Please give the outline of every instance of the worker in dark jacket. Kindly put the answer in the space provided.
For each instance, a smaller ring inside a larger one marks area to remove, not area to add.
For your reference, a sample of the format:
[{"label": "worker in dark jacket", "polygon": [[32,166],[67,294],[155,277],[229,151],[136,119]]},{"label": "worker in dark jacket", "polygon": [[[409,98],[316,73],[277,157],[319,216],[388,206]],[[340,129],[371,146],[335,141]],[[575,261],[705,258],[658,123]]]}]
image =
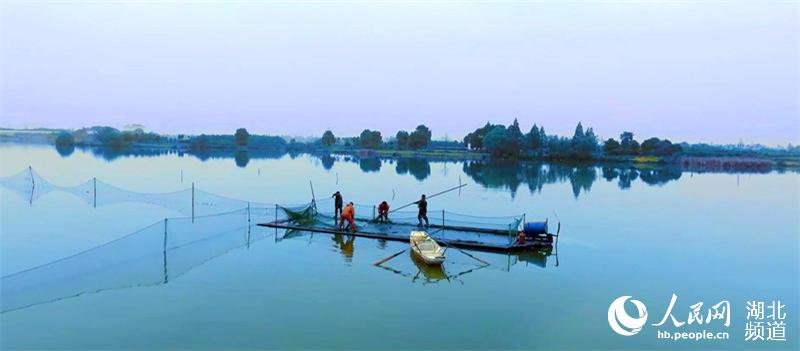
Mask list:
[{"label": "worker in dark jacket", "polygon": [[379,222],[384,223],[390,221],[388,220],[389,204],[385,201],[384,201],[379,204],[378,209],[378,218]]},{"label": "worker in dark jacket", "polygon": [[334,218],[338,218],[338,216],[342,213],[343,203],[343,199],[341,193],[337,190],[332,196],[334,199],[334,204],[335,208],[334,213]]},{"label": "worker in dark jacket", "polygon": [[426,197],[423,193],[420,200],[416,202],[416,203],[418,207],[418,217],[419,225],[422,226],[422,221],[424,218],[425,222],[425,225],[428,226],[429,224],[427,214],[427,204]]}]

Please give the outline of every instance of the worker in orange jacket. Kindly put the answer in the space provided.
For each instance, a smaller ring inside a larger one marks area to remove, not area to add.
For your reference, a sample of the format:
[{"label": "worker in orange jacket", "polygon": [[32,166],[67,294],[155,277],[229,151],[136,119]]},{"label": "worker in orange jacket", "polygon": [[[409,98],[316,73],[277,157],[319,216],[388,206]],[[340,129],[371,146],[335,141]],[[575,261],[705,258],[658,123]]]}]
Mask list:
[{"label": "worker in orange jacket", "polygon": [[351,202],[342,210],[340,218],[339,228],[341,231],[344,227],[345,220],[348,221],[348,225],[350,230],[354,232],[356,231],[356,226],[354,221],[355,215],[355,211],[354,206],[352,202]]}]

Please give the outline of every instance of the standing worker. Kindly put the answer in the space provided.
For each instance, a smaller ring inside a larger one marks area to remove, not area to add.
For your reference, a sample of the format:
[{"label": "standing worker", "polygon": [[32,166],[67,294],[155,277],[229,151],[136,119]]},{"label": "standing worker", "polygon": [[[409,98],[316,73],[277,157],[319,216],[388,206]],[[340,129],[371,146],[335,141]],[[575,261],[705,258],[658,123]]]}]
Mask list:
[{"label": "standing worker", "polygon": [[341,212],[339,227],[340,230],[344,229],[344,224],[345,220],[348,221],[348,226],[351,232],[356,232],[356,226],[354,220],[355,213],[354,212],[354,206],[351,201]]},{"label": "standing worker", "polygon": [[418,216],[419,226],[422,226],[422,221],[424,218],[425,222],[425,225],[428,226],[429,224],[427,214],[427,204],[426,197],[423,193],[420,200],[416,202],[418,207]]},{"label": "standing worker", "polygon": [[335,208],[334,213],[334,218],[336,218],[340,215],[342,214],[343,199],[341,193],[337,190],[332,196],[334,199],[334,204]]},{"label": "standing worker", "polygon": [[386,201],[384,201],[379,204],[378,209],[378,219],[380,223],[386,223],[389,221],[388,218],[388,214],[390,206],[389,205]]}]

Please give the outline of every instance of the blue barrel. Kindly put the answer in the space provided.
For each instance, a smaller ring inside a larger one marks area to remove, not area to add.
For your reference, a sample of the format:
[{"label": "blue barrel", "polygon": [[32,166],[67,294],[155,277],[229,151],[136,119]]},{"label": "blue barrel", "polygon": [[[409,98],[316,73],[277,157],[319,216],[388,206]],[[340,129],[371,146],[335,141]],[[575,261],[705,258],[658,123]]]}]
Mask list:
[{"label": "blue barrel", "polygon": [[547,221],[542,222],[529,222],[525,223],[523,229],[524,233],[528,236],[540,234],[546,234],[548,231]]}]

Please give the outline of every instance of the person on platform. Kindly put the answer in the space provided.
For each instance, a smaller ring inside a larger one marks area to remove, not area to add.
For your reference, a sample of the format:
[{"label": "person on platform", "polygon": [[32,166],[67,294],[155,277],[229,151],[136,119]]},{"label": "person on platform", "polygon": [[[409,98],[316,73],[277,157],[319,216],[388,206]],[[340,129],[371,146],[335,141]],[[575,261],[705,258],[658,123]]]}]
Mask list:
[{"label": "person on platform", "polygon": [[334,197],[334,204],[335,208],[334,213],[334,218],[337,218],[342,213],[343,199],[341,193],[337,190],[332,196],[333,199]]},{"label": "person on platform", "polygon": [[423,193],[420,200],[416,202],[418,209],[418,216],[419,226],[422,226],[422,221],[424,218],[425,224],[426,226],[430,226],[429,225],[427,214],[427,204],[426,197]]},{"label": "person on platform", "polygon": [[379,204],[378,209],[378,221],[381,223],[387,223],[389,222],[388,215],[390,207],[386,200],[384,201]]},{"label": "person on platform", "polygon": [[348,224],[347,230],[348,229],[352,232],[356,232],[356,226],[354,221],[355,213],[353,202],[349,202],[347,206],[345,206],[341,213],[339,227],[340,230],[346,229],[345,228],[343,223],[347,220]]}]

